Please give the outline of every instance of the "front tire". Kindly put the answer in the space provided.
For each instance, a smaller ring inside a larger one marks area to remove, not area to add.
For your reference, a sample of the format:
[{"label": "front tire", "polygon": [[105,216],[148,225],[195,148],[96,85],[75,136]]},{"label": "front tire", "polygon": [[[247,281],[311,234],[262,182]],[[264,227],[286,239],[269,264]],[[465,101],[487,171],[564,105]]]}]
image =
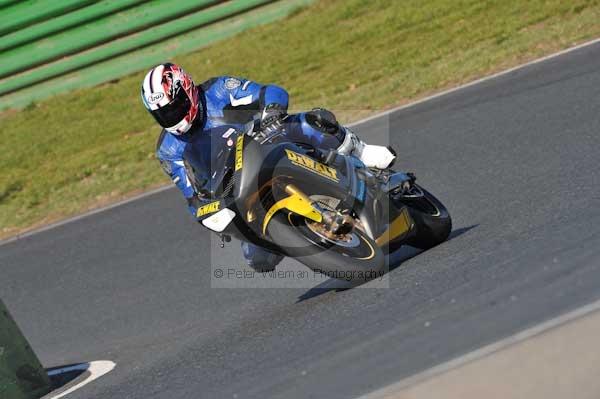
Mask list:
[{"label": "front tire", "polygon": [[415,184],[414,187],[419,195],[407,196],[403,196],[397,199],[401,204],[407,206],[411,216],[415,222],[417,229],[415,235],[407,240],[406,244],[424,250],[431,248],[447,240],[452,229],[452,221],[448,211],[444,205],[432,194],[423,188]]}]

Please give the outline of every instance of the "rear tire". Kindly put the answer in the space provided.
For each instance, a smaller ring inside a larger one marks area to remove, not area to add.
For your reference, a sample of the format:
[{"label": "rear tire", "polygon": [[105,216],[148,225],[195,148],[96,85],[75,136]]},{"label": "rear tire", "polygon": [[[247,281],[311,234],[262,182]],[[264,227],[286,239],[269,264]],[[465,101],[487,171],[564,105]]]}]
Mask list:
[{"label": "rear tire", "polygon": [[371,238],[356,228],[352,233],[352,246],[339,245],[324,239],[307,226],[306,219],[295,214],[284,212],[279,212],[270,220],[267,230],[272,240],[286,255],[294,258],[316,272],[324,274],[329,277],[352,282],[365,282],[374,278],[381,277],[385,272],[385,258],[383,252]]}]

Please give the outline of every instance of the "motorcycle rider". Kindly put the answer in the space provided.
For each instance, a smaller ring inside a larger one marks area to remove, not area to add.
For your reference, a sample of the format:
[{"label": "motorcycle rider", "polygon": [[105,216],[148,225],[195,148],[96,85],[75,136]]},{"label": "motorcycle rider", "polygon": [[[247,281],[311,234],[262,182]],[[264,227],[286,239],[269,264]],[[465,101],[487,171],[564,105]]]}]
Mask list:
[{"label": "motorcycle rider", "polygon": [[[239,130],[247,123],[257,119],[263,133],[276,129],[287,116],[289,94],[280,87],[273,85],[264,85],[245,79],[228,76],[215,77],[197,86],[189,75],[180,66],[166,62],[153,68],[145,75],[140,93],[145,107],[163,129],[158,139],[156,153],[162,167],[186,198],[190,212],[196,217],[199,207],[212,201],[201,187],[210,179],[212,147],[233,144],[229,137],[234,129]],[[366,144],[348,129],[338,124],[333,114],[325,109],[314,109],[307,120],[323,135],[316,137],[303,136],[302,130],[293,129],[291,140],[309,143],[322,149],[336,149],[340,154],[357,156],[367,167],[384,169],[390,166],[395,157],[392,148]],[[281,260],[283,256],[243,241],[241,249],[248,265],[258,271],[271,271]],[[192,157],[200,159],[201,167],[189,165]]]}]

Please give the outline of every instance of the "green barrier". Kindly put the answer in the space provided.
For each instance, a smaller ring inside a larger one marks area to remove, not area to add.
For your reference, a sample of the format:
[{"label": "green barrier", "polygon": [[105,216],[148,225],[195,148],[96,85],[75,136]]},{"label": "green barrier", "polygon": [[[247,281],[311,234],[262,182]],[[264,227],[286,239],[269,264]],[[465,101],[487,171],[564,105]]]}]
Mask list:
[{"label": "green barrier", "polygon": [[37,399],[51,391],[51,385],[48,376],[25,338],[5,307],[4,303],[0,299],[0,398],[13,399]]},{"label": "green barrier", "polygon": [[233,0],[225,4],[206,9],[145,31],[140,32],[83,53],[41,67],[0,81],[0,95],[8,93],[28,87],[34,84],[81,68],[125,53],[152,44],[198,27],[206,25],[256,7],[272,1],[273,0]]},{"label": "green barrier", "polygon": [[7,33],[44,20],[88,5],[98,0],[29,0],[13,5],[9,8],[4,9],[0,15],[0,36]]},{"label": "green barrier", "polygon": [[42,22],[8,34],[4,36],[0,39],[0,52],[28,43],[40,38],[46,37],[54,33],[68,29],[105,16],[121,10],[126,9],[139,4],[147,0],[106,0]]},{"label": "green barrier", "polygon": [[197,10],[218,2],[215,0],[162,0],[143,4],[137,7],[107,17],[82,26],[59,33],[49,38],[25,45],[3,53],[0,68],[0,77],[4,77],[15,72],[39,65],[86,49],[124,35],[155,26],[161,23]]},{"label": "green barrier", "polygon": [[177,55],[188,53],[239,33],[256,26],[269,23],[285,17],[299,8],[310,4],[313,0],[282,0],[271,4],[216,24],[194,30],[162,44],[135,51],[89,67],[5,96],[0,97],[0,109],[24,107],[35,101],[75,89],[94,86],[148,68],[172,58]]},{"label": "green barrier", "polygon": [[5,8],[9,6],[11,6],[17,3],[22,0],[0,0],[0,9]]}]

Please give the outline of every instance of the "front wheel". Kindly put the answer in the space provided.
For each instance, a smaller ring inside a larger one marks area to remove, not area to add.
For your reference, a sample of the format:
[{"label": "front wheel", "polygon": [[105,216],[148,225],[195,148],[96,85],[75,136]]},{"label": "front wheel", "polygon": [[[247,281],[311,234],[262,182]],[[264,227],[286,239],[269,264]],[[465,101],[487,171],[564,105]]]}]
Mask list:
[{"label": "front wheel", "polygon": [[315,223],[301,216],[285,212],[280,212],[273,217],[268,226],[268,233],[275,244],[287,255],[296,259],[314,271],[335,279],[357,282],[364,282],[382,276],[385,272],[385,260],[383,252],[371,238],[357,228],[342,237],[333,237],[323,232],[319,223]]},{"label": "front wheel", "polygon": [[396,198],[394,200],[407,207],[416,225],[416,234],[407,241],[406,244],[421,249],[428,249],[437,245],[447,240],[450,234],[452,227],[452,223],[451,218],[447,209],[436,197],[420,186],[414,184],[409,193]]}]

